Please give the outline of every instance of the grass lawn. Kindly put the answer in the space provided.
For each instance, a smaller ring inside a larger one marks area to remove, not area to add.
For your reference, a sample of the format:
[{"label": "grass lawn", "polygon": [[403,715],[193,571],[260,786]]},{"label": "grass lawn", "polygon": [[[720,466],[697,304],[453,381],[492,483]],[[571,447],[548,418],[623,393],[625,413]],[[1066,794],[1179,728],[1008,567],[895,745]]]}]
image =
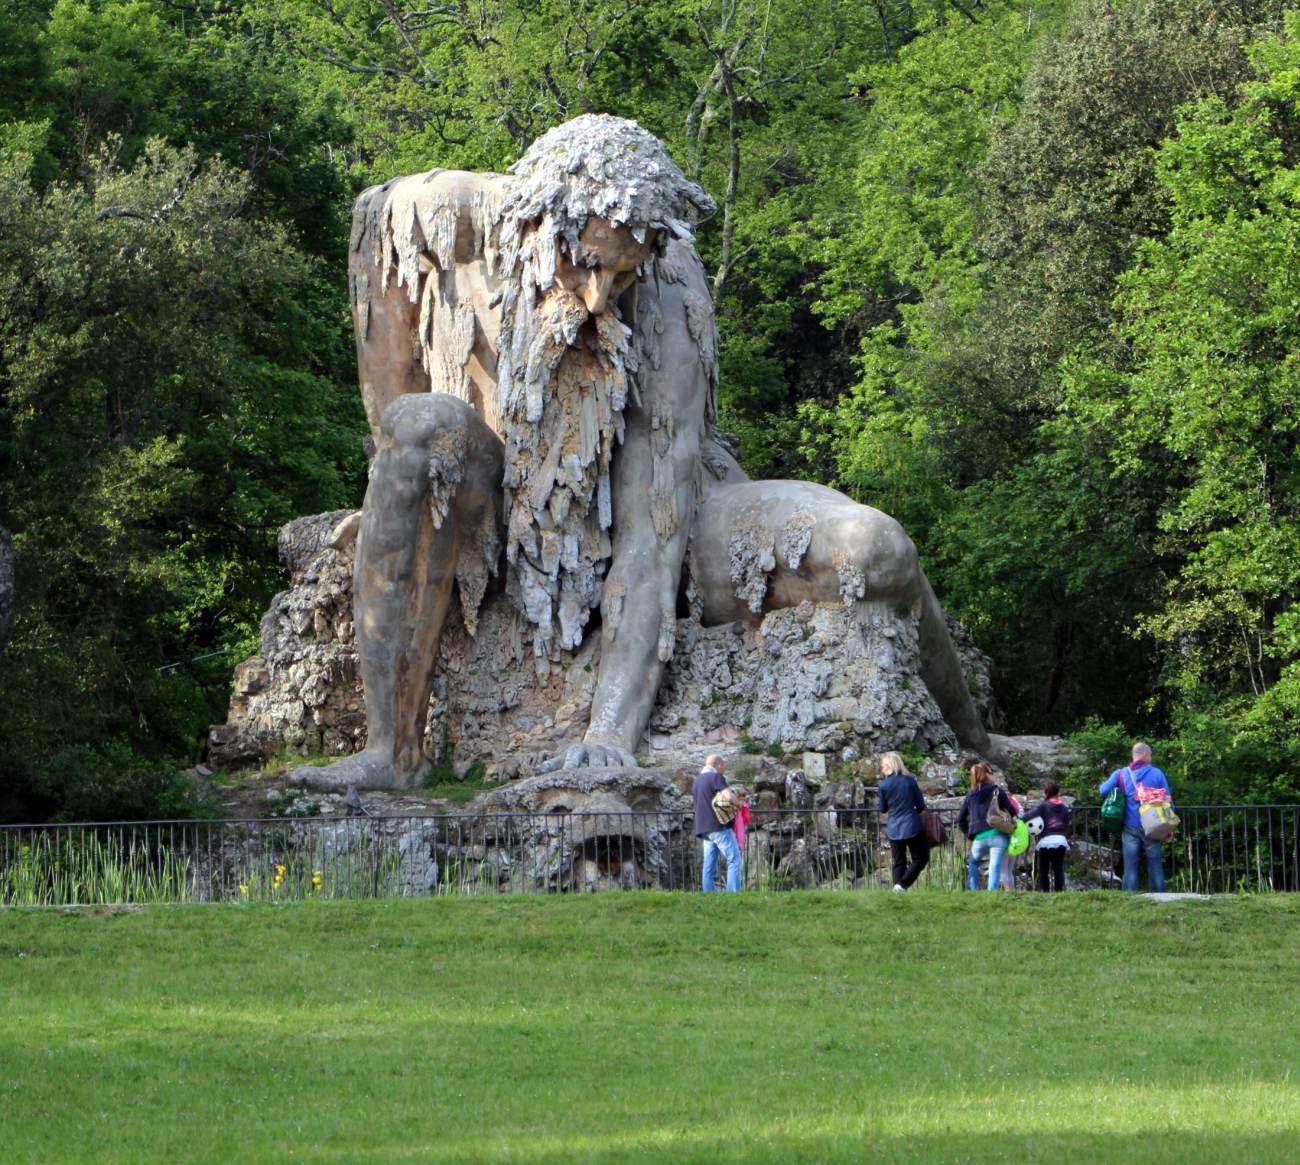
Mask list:
[{"label": "grass lawn", "polygon": [[0,911],[0,1161],[429,1162],[799,1161],[1294,1162],[1300,1158],[1300,901],[1286,896],[1161,904],[1115,894],[1015,895],[908,894],[624,895],[154,908],[142,911]]}]

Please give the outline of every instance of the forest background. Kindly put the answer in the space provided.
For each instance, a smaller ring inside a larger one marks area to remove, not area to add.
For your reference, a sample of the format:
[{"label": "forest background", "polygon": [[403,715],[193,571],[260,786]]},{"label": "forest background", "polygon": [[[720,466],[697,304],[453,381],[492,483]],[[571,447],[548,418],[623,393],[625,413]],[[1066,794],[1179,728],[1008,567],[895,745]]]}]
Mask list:
[{"label": "forest background", "polygon": [[1293,800],[1300,796],[1300,616],[1291,603],[1300,570],[1300,459],[1296,439],[1300,352],[1300,16],[1261,0],[871,0],[228,0],[0,0],[0,518],[17,558],[17,614],[0,666],[0,819],[123,817],[187,812],[181,769],[201,758],[207,724],[223,719],[232,664],[255,650],[258,618],[283,581],[274,534],[291,517],[360,504],[366,470],[345,281],[349,202],[364,185],[433,166],[502,170],[545,128],[586,110],[638,119],[718,198],[720,212],[699,231],[722,334],[722,418],[752,475],[823,480],[903,521],[942,600],[994,658],[1011,731],[1074,732],[1097,761],[1120,762],[1127,733],[1151,735],[1182,797]]}]

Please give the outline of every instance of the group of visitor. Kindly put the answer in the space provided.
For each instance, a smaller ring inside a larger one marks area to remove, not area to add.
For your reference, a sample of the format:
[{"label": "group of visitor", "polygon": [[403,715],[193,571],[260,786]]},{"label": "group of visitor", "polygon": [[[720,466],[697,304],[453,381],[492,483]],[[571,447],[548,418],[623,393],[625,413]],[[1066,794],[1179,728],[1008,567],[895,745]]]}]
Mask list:
[{"label": "group of visitor", "polygon": [[[1014,889],[1013,857],[1028,850],[1032,837],[1036,890],[1044,892],[1065,890],[1064,865],[1073,811],[1062,801],[1057,781],[1045,781],[1041,800],[1027,810],[995,780],[990,767],[982,762],[970,766],[971,787],[960,808],[956,824],[970,843],[967,861],[966,890],[979,890],[982,867],[987,863],[986,890]],[[1152,748],[1141,742],[1133,744],[1131,764],[1113,772],[1098,790],[1103,799],[1117,789],[1123,798],[1123,890],[1138,890],[1140,858],[1145,858],[1151,892],[1165,891],[1162,848],[1169,835],[1154,834],[1143,822],[1144,808],[1167,806],[1172,816],[1172,797],[1166,775],[1152,764]],[[711,753],[694,784],[695,834],[703,842],[702,890],[715,892],[719,856],[725,864],[727,892],[739,892],[742,883],[745,828],[750,822],[749,804],[726,782],[724,759]],[[927,808],[920,786],[897,751],[882,756],[878,792],[879,811],[887,816],[886,832],[890,847],[893,890],[902,893],[914,885],[930,861],[931,842],[922,820]]]}]

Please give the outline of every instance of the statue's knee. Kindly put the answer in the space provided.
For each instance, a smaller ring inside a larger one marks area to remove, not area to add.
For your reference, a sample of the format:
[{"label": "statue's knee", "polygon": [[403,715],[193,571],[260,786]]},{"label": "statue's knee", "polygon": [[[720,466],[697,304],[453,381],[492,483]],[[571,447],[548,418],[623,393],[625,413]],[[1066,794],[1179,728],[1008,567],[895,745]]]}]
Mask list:
[{"label": "statue's knee", "polygon": [[919,577],[919,562],[916,547],[901,525],[889,515],[860,506],[854,522],[856,528],[852,541],[857,549],[856,564],[864,579],[868,595],[891,596],[910,595],[915,588]]},{"label": "statue's knee", "polygon": [[[431,486],[440,487],[444,494],[464,477],[467,422],[473,415],[468,405],[449,397],[435,394],[407,394],[396,399],[385,408],[381,421],[380,438],[371,471],[368,504],[372,496],[379,507],[404,512],[425,498]],[[440,509],[445,510],[447,498],[441,495],[438,499]]]},{"label": "statue's knee", "polygon": [[915,578],[919,563],[918,553],[914,543],[898,522],[891,518],[889,522],[889,528],[885,534],[886,548],[885,553],[892,565],[892,569],[899,573],[900,577],[910,580]]},{"label": "statue's knee", "polygon": [[385,408],[380,425],[381,436],[393,445],[425,447],[439,435],[449,435],[462,441],[470,426],[476,418],[471,406],[465,402],[444,394],[426,393],[413,393],[400,396]]}]

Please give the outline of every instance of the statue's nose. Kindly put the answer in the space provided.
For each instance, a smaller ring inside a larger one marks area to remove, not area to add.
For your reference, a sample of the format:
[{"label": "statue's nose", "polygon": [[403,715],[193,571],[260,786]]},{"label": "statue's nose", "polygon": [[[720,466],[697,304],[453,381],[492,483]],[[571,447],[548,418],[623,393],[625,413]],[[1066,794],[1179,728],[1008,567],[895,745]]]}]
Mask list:
[{"label": "statue's nose", "polygon": [[607,308],[610,296],[618,274],[598,267],[589,271],[582,293],[582,298],[589,311],[594,315],[603,312]]}]

